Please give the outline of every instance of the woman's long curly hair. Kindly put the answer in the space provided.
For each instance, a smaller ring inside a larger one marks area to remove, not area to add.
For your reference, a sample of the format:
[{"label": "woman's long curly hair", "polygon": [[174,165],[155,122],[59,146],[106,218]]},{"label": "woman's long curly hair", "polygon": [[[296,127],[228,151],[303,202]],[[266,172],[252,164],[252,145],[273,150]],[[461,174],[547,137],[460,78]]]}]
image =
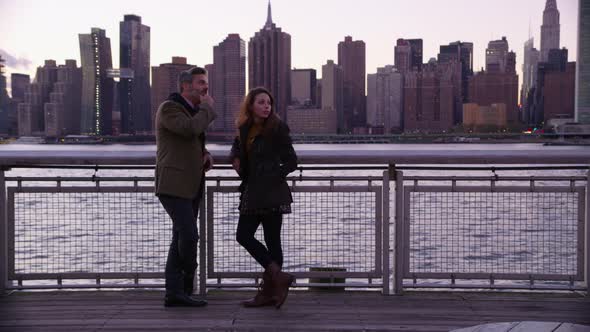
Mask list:
[{"label": "woman's long curly hair", "polygon": [[271,107],[271,112],[267,119],[264,121],[263,128],[263,135],[268,135],[272,130],[278,126],[280,119],[276,113],[274,107],[274,99],[272,95],[266,88],[262,87],[258,87],[249,91],[241,104],[237,119],[236,120],[236,124],[238,131],[244,125],[250,125],[254,122],[253,107],[256,97],[260,94],[264,93],[269,96]]}]

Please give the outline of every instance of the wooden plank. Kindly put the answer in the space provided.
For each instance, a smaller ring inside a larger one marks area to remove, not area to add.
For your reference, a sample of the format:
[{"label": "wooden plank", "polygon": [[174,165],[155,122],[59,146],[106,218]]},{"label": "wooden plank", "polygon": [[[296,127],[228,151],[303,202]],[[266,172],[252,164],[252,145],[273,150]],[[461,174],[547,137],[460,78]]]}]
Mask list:
[{"label": "wooden plank", "polygon": [[[0,332],[33,332],[37,331],[42,332],[63,332],[66,328],[58,326],[50,327],[39,327],[23,326],[17,327],[13,326],[11,327],[0,327]],[[77,326],[68,326],[66,330],[81,332],[91,331],[95,331],[98,329],[95,327],[89,327],[85,325],[81,325]]]},{"label": "wooden plank", "polygon": [[590,331],[590,326],[577,325],[568,323],[551,322],[523,321],[522,322],[494,323],[484,324],[452,331],[453,332],[528,332],[532,331],[539,332],[586,332]]},{"label": "wooden plank", "polygon": [[162,330],[174,325],[177,330],[205,329],[213,331],[220,330],[269,330],[310,331],[333,330],[447,331],[492,322],[513,322],[525,320],[565,322],[590,324],[590,318],[587,313],[590,308],[590,298],[577,296],[548,294],[544,296],[525,294],[506,295],[462,293],[408,292],[403,296],[383,296],[377,292],[355,292],[333,293],[292,292],[281,311],[270,307],[249,309],[241,307],[238,302],[252,296],[254,292],[234,291],[216,291],[208,293],[209,306],[202,308],[163,308],[163,293],[159,291],[134,291],[63,292],[16,292],[8,296],[0,296],[0,330],[34,330],[42,328],[49,330],[135,330],[139,331]]},{"label": "wooden plank", "polygon": [[[467,328],[453,331],[454,332],[506,332],[510,331],[520,323],[518,322],[507,322],[503,323],[497,323],[480,325]],[[542,331],[537,331],[540,332]]]},{"label": "wooden plank", "polygon": [[546,332],[552,332],[562,324],[558,322],[549,322],[527,321],[521,322],[512,329],[511,332],[527,332],[531,331]]},{"label": "wooden plank", "polygon": [[569,323],[563,323],[553,332],[590,332],[590,326],[586,325],[582,326],[582,325],[573,324]]}]

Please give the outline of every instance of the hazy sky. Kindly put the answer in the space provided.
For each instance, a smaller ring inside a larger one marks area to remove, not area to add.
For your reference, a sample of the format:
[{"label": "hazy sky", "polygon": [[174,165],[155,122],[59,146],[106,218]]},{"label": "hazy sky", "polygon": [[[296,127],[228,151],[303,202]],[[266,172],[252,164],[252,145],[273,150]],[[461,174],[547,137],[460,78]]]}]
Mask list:
[{"label": "hazy sky", "polygon": [[[436,56],[440,45],[459,40],[474,43],[474,71],[485,65],[485,49],[488,42],[506,36],[511,49],[517,53],[517,71],[522,69],[523,45],[530,32],[535,39],[535,47],[540,48],[540,26],[546,0],[373,0],[354,1],[333,0],[272,0],[273,21],[292,37],[292,66],[298,68],[315,68],[321,77],[321,66],[329,59],[337,60],[337,44],[347,35],[366,41],[367,73],[375,73],[377,68],[394,62],[394,45],[397,38],[422,38],[424,42],[424,61]],[[104,28],[111,41],[114,67],[119,65],[119,24],[125,14],[135,14],[142,17],[142,23],[151,27],[151,66],[169,62],[172,56],[186,56],[190,64],[203,65],[212,63],[213,53],[212,47],[222,41],[230,33],[238,33],[247,42],[265,23],[268,0],[161,1],[131,0],[54,0],[0,0],[0,52],[7,61],[6,73],[20,72],[34,75],[36,67],[42,65],[45,59],[53,59],[62,65],[65,59],[76,59],[80,65],[78,33],[90,33],[91,27]],[[569,49],[569,61],[575,61],[577,52],[576,35],[578,0],[557,0],[561,26],[561,46]]]}]

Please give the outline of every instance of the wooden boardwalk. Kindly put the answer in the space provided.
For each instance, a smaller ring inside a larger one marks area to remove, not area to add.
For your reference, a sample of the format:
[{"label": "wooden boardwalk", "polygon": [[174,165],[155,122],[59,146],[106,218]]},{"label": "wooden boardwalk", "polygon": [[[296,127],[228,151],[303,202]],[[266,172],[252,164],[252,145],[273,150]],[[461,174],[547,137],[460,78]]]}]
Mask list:
[{"label": "wooden boardwalk", "polygon": [[466,293],[409,292],[402,296],[384,296],[375,292],[316,292],[292,291],[283,308],[279,310],[270,307],[254,309],[241,308],[238,302],[254,293],[235,291],[211,291],[207,297],[209,304],[206,308],[164,308],[162,304],[163,293],[159,291],[92,291],[16,292],[0,297],[0,331],[218,331],[447,331],[486,323],[525,321],[563,322],[590,325],[590,297],[572,293],[562,294]]}]

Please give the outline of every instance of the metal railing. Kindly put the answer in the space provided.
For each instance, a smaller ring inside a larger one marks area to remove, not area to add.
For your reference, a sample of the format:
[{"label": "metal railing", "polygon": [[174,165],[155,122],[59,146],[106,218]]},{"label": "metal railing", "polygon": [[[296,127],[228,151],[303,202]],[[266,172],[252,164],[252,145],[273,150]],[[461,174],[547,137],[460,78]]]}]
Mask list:
[{"label": "metal railing", "polygon": [[[298,276],[296,287],[379,288],[385,294],[399,293],[412,288],[543,289],[588,290],[590,270],[587,166],[572,165],[562,166],[473,166],[379,165],[365,166],[343,165],[343,161],[323,166],[305,165],[288,178],[294,195],[293,213],[285,216],[282,237],[285,255],[284,269]],[[145,166],[94,166],[87,167],[109,173],[105,176],[72,174],[61,176],[40,173],[35,176],[7,176],[7,168],[0,170],[0,273],[2,289],[134,287],[161,287],[171,224],[153,193],[153,178]],[[209,178],[199,220],[199,256],[198,291],[205,294],[208,288],[257,286],[262,270],[235,240],[238,212],[237,178],[224,166]],[[130,168],[149,173],[141,176],[128,176]],[[27,165],[49,166],[39,161]],[[264,237],[261,229],[256,237]]]},{"label": "metal railing", "polygon": [[[405,288],[449,287],[453,288],[580,289],[587,289],[588,284],[583,284],[588,263],[587,242],[587,176],[481,176],[477,177],[419,176],[404,177],[403,172],[397,171],[395,175],[397,180],[396,204],[398,210],[396,222],[395,291],[400,292]],[[484,183],[488,185],[464,185],[466,181]],[[408,283],[401,282],[410,279]]]},{"label": "metal railing", "polygon": [[[166,214],[153,194],[153,177],[103,176],[92,175],[88,177],[4,177],[10,185],[6,187],[7,227],[7,289],[107,287],[161,287],[171,225]],[[382,179],[372,176],[322,177],[301,175],[289,178],[295,201],[292,214],[286,215],[282,234],[285,257],[284,268],[299,277],[299,287],[381,287],[384,268],[382,261],[389,253],[383,250],[383,226],[387,232],[389,224],[382,221],[382,188],[373,181]],[[238,196],[235,176],[208,177],[205,200],[201,207],[199,257],[200,265],[199,284],[201,291],[214,287],[255,287],[261,269],[235,241]],[[300,185],[309,181],[316,183],[324,181],[327,185]],[[357,185],[339,186],[338,181],[353,182]],[[262,230],[256,235],[262,238]]]},{"label": "metal railing", "polygon": [[[169,243],[167,236],[171,229],[171,223],[154,196],[152,187],[136,186],[101,186],[107,179],[93,178],[48,178],[43,181],[56,182],[57,186],[25,186],[29,179],[8,178],[9,182],[16,179],[18,185],[7,189],[8,225],[7,251],[8,257],[8,280],[13,282],[8,288],[113,287],[161,287],[161,282],[140,283],[145,279],[163,278],[164,264]],[[68,186],[75,181],[80,184],[80,180],[95,181],[96,186]],[[26,283],[33,280],[44,280],[45,282]],[[134,179],[116,178],[117,182]],[[75,283],[66,283],[72,279],[78,279]],[[104,284],[108,280],[116,282]]]},{"label": "metal railing", "polygon": [[[388,223],[384,223],[382,217],[382,188],[378,186],[342,186],[334,184],[326,186],[312,186],[298,183],[307,182],[299,180],[292,188],[294,198],[293,213],[284,216],[282,234],[283,249],[285,253],[284,270],[294,274],[298,279],[297,286],[327,286],[319,283],[318,277],[327,279],[328,286],[345,287],[382,287],[381,281],[374,281],[383,277],[382,260],[388,258],[388,251],[383,251],[383,233],[388,231]],[[223,278],[260,278],[261,268],[236,241],[234,234],[238,218],[237,208],[239,195],[235,186],[208,186],[207,193],[207,278],[216,278],[216,283],[206,285],[212,287],[252,285],[234,281],[230,284],[223,284]],[[334,182],[348,180],[345,176],[336,178],[323,178]],[[261,228],[256,237],[263,241],[264,233]],[[306,283],[302,282],[301,278],[310,280]]]}]

